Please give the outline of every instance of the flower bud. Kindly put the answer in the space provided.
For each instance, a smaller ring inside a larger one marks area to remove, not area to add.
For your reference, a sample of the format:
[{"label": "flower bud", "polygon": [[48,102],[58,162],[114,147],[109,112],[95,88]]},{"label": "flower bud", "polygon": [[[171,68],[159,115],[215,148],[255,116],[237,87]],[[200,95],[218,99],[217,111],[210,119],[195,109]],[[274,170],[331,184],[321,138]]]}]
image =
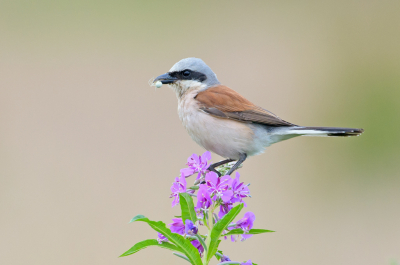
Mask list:
[{"label": "flower bud", "polygon": [[163,234],[159,233],[158,234],[157,240],[159,244],[162,244],[163,242],[167,242],[168,240]]},{"label": "flower bud", "polygon": [[222,258],[221,256],[221,262],[230,261],[232,260],[227,256],[225,255],[224,254]]}]

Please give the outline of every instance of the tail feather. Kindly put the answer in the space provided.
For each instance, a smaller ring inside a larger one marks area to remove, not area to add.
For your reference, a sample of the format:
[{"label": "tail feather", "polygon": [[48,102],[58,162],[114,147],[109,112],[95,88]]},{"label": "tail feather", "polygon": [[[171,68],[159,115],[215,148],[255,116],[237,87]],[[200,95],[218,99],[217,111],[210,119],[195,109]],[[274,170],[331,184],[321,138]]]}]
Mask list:
[{"label": "tail feather", "polygon": [[304,131],[304,135],[317,135],[336,136],[342,137],[353,136],[357,136],[361,135],[364,131],[363,129],[354,128],[350,128],[330,127],[300,127],[295,129],[301,134],[301,131]]}]

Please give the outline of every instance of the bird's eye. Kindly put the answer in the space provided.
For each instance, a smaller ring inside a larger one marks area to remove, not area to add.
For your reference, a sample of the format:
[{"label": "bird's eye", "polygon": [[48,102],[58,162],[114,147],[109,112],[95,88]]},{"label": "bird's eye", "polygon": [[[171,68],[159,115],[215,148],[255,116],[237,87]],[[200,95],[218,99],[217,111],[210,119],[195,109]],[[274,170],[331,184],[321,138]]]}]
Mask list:
[{"label": "bird's eye", "polygon": [[184,72],[182,73],[184,77],[189,77],[191,73],[192,72],[188,70],[184,70],[186,71],[182,71]]}]

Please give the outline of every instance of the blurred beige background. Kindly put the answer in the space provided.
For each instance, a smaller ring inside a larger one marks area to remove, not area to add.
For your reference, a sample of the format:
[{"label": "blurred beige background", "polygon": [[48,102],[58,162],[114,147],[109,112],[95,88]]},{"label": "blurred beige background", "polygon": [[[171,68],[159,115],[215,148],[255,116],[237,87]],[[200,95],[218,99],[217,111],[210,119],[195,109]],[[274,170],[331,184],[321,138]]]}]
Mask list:
[{"label": "blurred beige background", "polygon": [[[232,259],[240,261],[250,259],[259,264],[361,264],[365,265],[394,264],[400,260],[400,122],[400,1],[68,1],[3,1],[0,7],[0,264],[187,264],[164,249],[152,248],[124,258],[116,258],[141,239],[153,238],[157,235],[143,223],[127,224],[131,217],[140,214],[169,223],[171,218],[179,213],[179,208],[170,208],[170,185],[190,154],[204,152],[189,137],[177,118],[177,98],[166,85],[156,90],[148,85],[149,79],[165,72],[177,61],[186,57],[200,57],[217,73],[221,82],[233,88],[255,103],[296,124],[315,126],[364,127],[366,134],[356,138],[297,138],[273,146],[263,155],[249,159],[241,170],[242,180],[251,183],[252,198],[247,209],[256,213],[256,227],[277,230],[272,234],[256,236],[244,243],[224,242],[221,247]],[[213,161],[221,159],[214,154]]]}]

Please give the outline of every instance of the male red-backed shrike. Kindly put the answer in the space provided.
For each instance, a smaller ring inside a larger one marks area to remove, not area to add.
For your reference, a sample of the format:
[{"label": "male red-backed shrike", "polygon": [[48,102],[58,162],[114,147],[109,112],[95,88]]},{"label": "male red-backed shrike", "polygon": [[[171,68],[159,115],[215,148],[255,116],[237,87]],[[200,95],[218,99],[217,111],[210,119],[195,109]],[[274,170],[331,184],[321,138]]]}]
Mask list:
[{"label": "male red-backed shrike", "polygon": [[153,82],[159,81],[172,87],[178,97],[178,112],[180,120],[194,141],[204,148],[227,159],[211,165],[209,169],[215,171],[215,167],[219,166],[232,161],[237,161],[227,174],[229,175],[243,163],[247,157],[259,154],[272,144],[298,136],[357,136],[363,133],[363,129],[326,127],[307,127],[299,126],[283,120],[274,114],[262,108],[255,105],[230,88],[220,84],[215,73],[200,58],[186,58],[178,62],[165,74],[158,76]]}]

